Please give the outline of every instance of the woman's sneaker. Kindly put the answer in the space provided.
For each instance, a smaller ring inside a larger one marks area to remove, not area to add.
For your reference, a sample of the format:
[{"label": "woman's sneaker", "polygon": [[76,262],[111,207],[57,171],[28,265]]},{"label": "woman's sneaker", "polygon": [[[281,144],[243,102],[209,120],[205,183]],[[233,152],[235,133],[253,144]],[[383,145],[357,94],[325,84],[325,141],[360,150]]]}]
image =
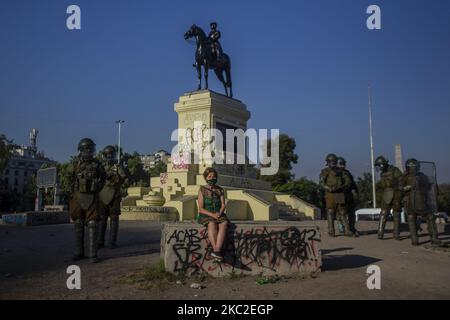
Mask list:
[{"label": "woman's sneaker", "polygon": [[223,258],[220,253],[221,252],[212,252],[211,255],[214,259],[216,261],[220,262],[224,259]]}]

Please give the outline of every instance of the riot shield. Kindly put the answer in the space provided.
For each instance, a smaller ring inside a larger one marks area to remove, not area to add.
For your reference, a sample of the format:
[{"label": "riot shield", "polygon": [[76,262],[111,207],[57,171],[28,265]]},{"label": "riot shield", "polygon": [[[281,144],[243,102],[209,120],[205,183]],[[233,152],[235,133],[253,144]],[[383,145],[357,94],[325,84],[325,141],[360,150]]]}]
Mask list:
[{"label": "riot shield", "polygon": [[423,161],[419,161],[420,165],[420,172],[424,174],[427,178],[430,185],[428,192],[427,199],[429,209],[430,207],[431,213],[436,213],[438,212],[438,208],[437,199],[438,191],[436,173],[436,167],[434,162]]}]

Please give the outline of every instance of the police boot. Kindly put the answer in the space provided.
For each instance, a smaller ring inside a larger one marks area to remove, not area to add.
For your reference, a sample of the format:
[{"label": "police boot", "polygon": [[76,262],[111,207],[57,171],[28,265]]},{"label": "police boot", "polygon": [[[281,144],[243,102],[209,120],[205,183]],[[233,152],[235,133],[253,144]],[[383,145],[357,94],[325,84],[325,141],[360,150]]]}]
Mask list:
[{"label": "police boot", "polygon": [[378,233],[378,237],[379,239],[383,239],[385,230],[386,222],[386,217],[387,219],[386,212],[387,211],[382,211],[380,215],[379,222]]},{"label": "police boot", "polygon": [[359,237],[359,233],[356,228],[355,225],[356,221],[355,212],[352,210],[350,214],[348,216],[350,229],[353,234],[354,237]]},{"label": "police boot", "polygon": [[98,223],[98,248],[103,248],[104,246],[106,229],[107,227],[107,216],[103,217],[102,217],[100,221]]},{"label": "police boot", "polygon": [[419,244],[418,239],[416,220],[414,216],[408,216],[408,222],[410,234],[411,241],[413,246],[417,246]]},{"label": "police boot", "polygon": [[84,258],[84,225],[85,221],[82,219],[78,219],[74,221],[75,239],[75,252],[72,259],[74,261],[76,261]]},{"label": "police boot", "polygon": [[328,228],[328,232],[329,236],[334,237],[335,237],[334,217],[334,212],[332,210],[328,210],[327,214]]},{"label": "police boot", "polygon": [[117,248],[117,240],[119,224],[119,217],[118,215],[114,215],[110,217],[110,232],[109,247],[112,249]]},{"label": "police boot", "polygon": [[97,233],[97,222],[94,220],[92,220],[88,222],[89,237],[89,253],[90,263],[94,263],[98,262],[97,251],[97,240],[98,242]]},{"label": "police boot", "polygon": [[394,212],[393,217],[393,225],[394,223],[393,230],[393,235],[396,240],[400,240],[400,213],[396,212]]},{"label": "police boot", "polygon": [[342,214],[341,219],[344,229],[344,235],[350,237],[354,235],[350,228],[349,222],[348,215],[343,215]]},{"label": "police boot", "polygon": [[427,224],[428,230],[431,240],[431,244],[435,246],[439,246],[443,244],[442,243],[438,238],[438,233],[437,226],[433,215],[431,217],[427,219]]}]

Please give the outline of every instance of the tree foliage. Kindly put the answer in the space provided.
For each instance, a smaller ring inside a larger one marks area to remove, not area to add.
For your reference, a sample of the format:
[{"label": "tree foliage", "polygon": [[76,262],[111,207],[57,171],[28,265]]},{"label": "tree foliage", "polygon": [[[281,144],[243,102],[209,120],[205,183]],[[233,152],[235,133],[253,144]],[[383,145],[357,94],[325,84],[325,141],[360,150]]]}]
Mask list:
[{"label": "tree foliage", "polygon": [[151,177],[159,177],[161,173],[163,173],[167,171],[167,164],[164,163],[160,161],[155,164],[155,167],[151,168],[149,173]]},{"label": "tree foliage", "polygon": [[132,153],[134,154],[124,153],[122,159],[127,169],[127,173],[129,176],[127,185],[123,187],[139,186],[144,187],[149,187],[150,176],[149,172],[145,171],[140,156],[137,152]]},{"label": "tree foliage", "polygon": [[[296,143],[294,138],[290,137],[286,134],[280,134],[279,137],[279,166],[277,174],[267,176],[262,174],[259,179],[267,181],[271,183],[273,188],[283,185],[291,181],[295,176],[291,173],[292,165],[297,163],[298,159],[298,155],[295,152]],[[271,155],[271,140],[266,140],[265,146],[267,153],[270,158]],[[270,165],[263,165],[263,167],[269,167]]]},{"label": "tree foliage", "polygon": [[306,178],[307,177],[302,177],[302,178],[291,181],[283,185],[275,186],[274,191],[286,193],[293,195],[322,209],[324,208],[324,194],[318,184],[313,181]]}]

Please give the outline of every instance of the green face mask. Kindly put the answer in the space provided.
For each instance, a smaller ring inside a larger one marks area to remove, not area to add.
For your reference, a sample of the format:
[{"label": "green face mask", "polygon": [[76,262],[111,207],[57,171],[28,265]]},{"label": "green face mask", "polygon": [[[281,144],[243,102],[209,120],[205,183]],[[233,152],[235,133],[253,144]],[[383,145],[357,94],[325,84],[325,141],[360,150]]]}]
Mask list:
[{"label": "green face mask", "polygon": [[217,178],[215,178],[207,180],[207,184],[213,186],[211,185],[215,185],[217,182]]}]

